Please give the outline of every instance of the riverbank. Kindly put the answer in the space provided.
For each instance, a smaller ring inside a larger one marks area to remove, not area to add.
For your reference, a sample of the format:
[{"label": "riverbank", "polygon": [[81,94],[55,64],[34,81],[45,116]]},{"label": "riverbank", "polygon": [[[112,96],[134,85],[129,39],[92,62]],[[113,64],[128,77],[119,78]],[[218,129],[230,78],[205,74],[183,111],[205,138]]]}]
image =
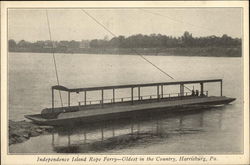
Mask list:
[{"label": "riverbank", "polygon": [[[242,52],[241,47],[183,47],[179,48],[138,48],[134,49],[124,48],[79,48],[58,49],[56,48],[54,49],[55,53],[79,54],[101,54],[130,55],[139,55],[137,54],[145,55],[166,56],[191,56],[212,57],[240,57],[242,56]],[[52,49],[28,49],[22,48],[24,49],[17,49],[10,51],[13,52],[22,52],[41,53],[52,53]]]},{"label": "riverbank", "polygon": [[9,120],[9,145],[23,142],[27,140],[31,137],[39,136],[40,135],[50,133],[53,129],[53,127],[49,126],[40,126],[24,120],[22,121],[15,121]]}]

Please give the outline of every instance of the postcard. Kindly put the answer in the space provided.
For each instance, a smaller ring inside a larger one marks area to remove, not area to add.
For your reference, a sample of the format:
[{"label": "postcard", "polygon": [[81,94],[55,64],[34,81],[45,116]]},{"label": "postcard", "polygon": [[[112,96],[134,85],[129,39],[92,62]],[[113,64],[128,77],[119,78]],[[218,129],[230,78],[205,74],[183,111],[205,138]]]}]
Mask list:
[{"label": "postcard", "polygon": [[1,144],[1,160],[5,165],[24,164],[183,164],[249,164],[249,25],[249,7],[247,1],[143,1],[125,2],[96,1],[82,2],[78,1],[46,2],[6,2],[1,2]]}]

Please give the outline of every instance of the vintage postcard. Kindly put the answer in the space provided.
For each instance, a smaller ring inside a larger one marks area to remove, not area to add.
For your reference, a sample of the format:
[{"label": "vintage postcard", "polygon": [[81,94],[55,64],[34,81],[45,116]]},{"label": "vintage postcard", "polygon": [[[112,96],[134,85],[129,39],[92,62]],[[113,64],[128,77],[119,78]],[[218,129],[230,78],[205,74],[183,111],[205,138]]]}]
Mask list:
[{"label": "vintage postcard", "polygon": [[249,9],[247,1],[191,1],[181,2],[177,1],[161,2],[146,1],[134,2],[98,2],[1,2],[1,160],[5,165],[22,164],[186,164],[249,164],[249,29],[248,15]]}]

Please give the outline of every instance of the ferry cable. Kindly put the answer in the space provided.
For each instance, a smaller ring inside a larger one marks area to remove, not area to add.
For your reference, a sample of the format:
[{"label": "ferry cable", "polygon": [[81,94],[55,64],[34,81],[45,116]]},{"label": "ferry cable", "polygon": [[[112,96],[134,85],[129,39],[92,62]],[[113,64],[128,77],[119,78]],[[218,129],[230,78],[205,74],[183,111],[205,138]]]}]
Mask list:
[{"label": "ferry cable", "polygon": [[[135,53],[141,57],[146,61],[155,67],[163,73],[169,77],[174,80],[174,78],[170,75],[157,66],[147,59],[142,55],[138,53],[135,49],[131,48],[130,48],[131,50],[135,52]],[[117,35],[116,35],[102,24],[87,12],[83,9],[82,10],[83,12],[91,18],[98,24],[101,26],[107,31],[114,37],[117,37]]]},{"label": "ferry cable", "polygon": [[160,14],[160,13],[153,12],[148,10],[142,9],[138,9],[143,11],[145,11],[143,12],[149,13],[153,15],[154,15],[166,18],[172,21],[177,22],[182,24],[186,24],[196,28],[196,29],[200,29],[201,31],[214,32],[221,33],[220,31],[207,28],[200,26],[184,21],[178,19],[174,19],[168,16]]},{"label": "ferry cable", "polygon": [[[139,56],[153,66],[167,76],[174,80],[175,80],[173,77],[164,71],[156,65],[154,64],[138,52],[134,49],[133,48],[129,48],[133,51]],[[91,18],[98,24],[102,27],[114,37],[117,37],[117,35],[116,35],[101,23],[95,18],[86,11],[83,9],[81,9],[82,11],[83,12],[88,16]],[[189,87],[183,86],[190,91],[192,90],[188,88]]]},{"label": "ferry cable", "polygon": [[[183,21],[179,19],[174,19],[166,15],[161,14],[156,12],[153,12],[148,10],[142,9],[137,9],[143,11],[150,14],[166,18],[172,21],[183,24],[186,24],[196,28],[196,29],[200,29],[200,31],[214,32],[221,33],[220,31],[216,30],[214,30],[200,26],[198,26],[194,24],[184,21]],[[160,52],[156,52],[156,56],[158,53]]]},{"label": "ferry cable", "polygon": [[[46,15],[47,19],[48,29],[49,33],[50,41],[52,44],[52,49],[53,61],[55,68],[55,72],[58,86],[60,84],[59,81],[57,68],[55,55],[54,50],[54,45],[52,41],[50,26],[49,18],[47,8],[46,11]],[[59,91],[59,93],[61,104],[62,108],[63,107],[63,103],[60,89]]]}]

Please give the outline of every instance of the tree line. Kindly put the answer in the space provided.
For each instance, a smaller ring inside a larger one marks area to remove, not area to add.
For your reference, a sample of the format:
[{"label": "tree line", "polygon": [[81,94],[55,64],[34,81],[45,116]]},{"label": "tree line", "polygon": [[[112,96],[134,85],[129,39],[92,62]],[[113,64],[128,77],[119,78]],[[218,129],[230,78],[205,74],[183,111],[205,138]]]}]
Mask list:
[{"label": "tree line", "polygon": [[17,42],[11,38],[8,43],[9,51],[16,51],[24,49],[25,50],[40,50],[42,51],[51,50],[52,45],[56,51],[65,51],[71,49],[108,48],[164,48],[199,47],[236,47],[241,46],[241,39],[237,38],[233,38],[225,34],[220,37],[216,36],[198,37],[193,37],[192,34],[186,31],[183,35],[179,37],[175,37],[159,34],[144,35],[140,34],[129,36],[130,37],[120,36],[111,38],[110,40],[106,38],[102,39],[94,39],[89,41],[87,40],[77,41],[71,40],[73,41],[54,41],[52,42],[48,40],[46,41],[42,41],[30,42],[23,40]]}]

